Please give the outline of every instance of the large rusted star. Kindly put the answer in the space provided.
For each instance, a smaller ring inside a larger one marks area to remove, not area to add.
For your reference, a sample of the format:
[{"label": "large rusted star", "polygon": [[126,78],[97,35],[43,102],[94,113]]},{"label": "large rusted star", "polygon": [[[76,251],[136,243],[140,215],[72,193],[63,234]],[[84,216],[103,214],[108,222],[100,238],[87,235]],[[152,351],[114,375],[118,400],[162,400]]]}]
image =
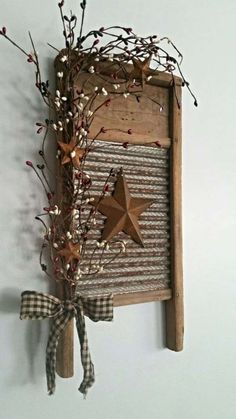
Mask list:
[{"label": "large rusted star", "polygon": [[138,217],[155,201],[151,199],[139,198],[135,198],[131,196],[124,174],[121,169],[118,175],[113,195],[105,197],[99,202],[99,198],[96,198],[92,203],[103,215],[107,216],[104,226],[101,239],[108,241],[117,234],[122,231],[128,235],[136,242],[143,246],[144,246],[138,221]]},{"label": "large rusted star", "polygon": [[69,143],[65,143],[58,140],[58,144],[60,148],[63,152],[63,155],[61,160],[61,164],[63,165],[68,163],[72,161],[75,167],[79,167],[81,162],[82,157],[84,156],[85,150],[80,148],[76,147],[77,143],[76,138],[72,137],[71,141]]},{"label": "large rusted star", "polygon": [[142,61],[138,59],[132,58],[133,66],[134,67],[132,72],[131,75],[134,79],[141,82],[142,86],[143,87],[146,81],[147,76],[150,74],[150,65],[152,57],[150,54],[144,61]]},{"label": "large rusted star", "polygon": [[74,244],[70,241],[69,241],[64,248],[58,251],[58,254],[64,258],[66,263],[70,263],[73,260],[79,260],[80,258],[80,248],[79,244]]}]

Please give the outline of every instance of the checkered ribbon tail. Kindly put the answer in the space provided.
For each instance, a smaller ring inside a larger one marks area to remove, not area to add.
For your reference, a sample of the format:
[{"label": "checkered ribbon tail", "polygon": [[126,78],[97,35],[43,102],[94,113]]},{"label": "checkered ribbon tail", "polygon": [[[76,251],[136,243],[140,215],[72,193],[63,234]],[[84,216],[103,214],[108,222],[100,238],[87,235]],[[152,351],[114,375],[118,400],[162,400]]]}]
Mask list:
[{"label": "checkered ribbon tail", "polygon": [[85,297],[77,296],[71,300],[61,300],[51,295],[44,293],[40,293],[33,291],[26,291],[22,293],[20,319],[26,319],[39,320],[47,318],[52,318],[52,323],[49,335],[46,352],[46,370],[48,390],[49,394],[53,394],[55,390],[56,353],[60,335],[71,318],[75,317],[77,330],[79,338],[81,351],[81,360],[84,373],[83,380],[79,388],[80,392],[86,395],[88,390],[93,384],[95,380],[94,369],[89,350],[84,315],[85,315],[95,322],[100,321],[111,321],[113,318],[113,295],[97,297]]}]

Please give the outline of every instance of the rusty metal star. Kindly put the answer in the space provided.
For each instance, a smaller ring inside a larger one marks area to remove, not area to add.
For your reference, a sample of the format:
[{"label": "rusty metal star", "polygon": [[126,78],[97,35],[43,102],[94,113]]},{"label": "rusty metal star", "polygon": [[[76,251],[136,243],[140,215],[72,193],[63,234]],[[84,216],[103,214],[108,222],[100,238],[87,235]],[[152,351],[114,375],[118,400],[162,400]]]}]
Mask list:
[{"label": "rusty metal star", "polygon": [[140,229],[138,217],[155,201],[151,199],[139,198],[135,198],[131,196],[125,177],[121,169],[118,175],[113,195],[105,197],[100,201],[96,197],[92,203],[98,210],[100,212],[107,217],[102,234],[101,240],[109,240],[120,232],[122,231],[131,237],[134,241],[143,246],[144,246]]},{"label": "rusty metal star", "polygon": [[70,263],[73,260],[80,260],[80,245],[78,244],[74,244],[70,241],[69,241],[64,248],[58,251],[58,255],[62,256],[65,260],[66,263]]},{"label": "rusty metal star", "polygon": [[84,156],[85,150],[78,147],[76,147],[77,143],[76,139],[74,136],[69,143],[65,143],[58,140],[58,144],[60,148],[63,152],[63,156],[61,160],[61,164],[63,165],[68,163],[72,161],[75,167],[79,167],[81,162],[82,157]]},{"label": "rusty metal star", "polygon": [[142,87],[143,87],[146,81],[147,76],[149,75],[151,71],[150,66],[152,55],[150,55],[143,61],[142,61],[138,59],[132,58],[133,66],[134,67],[132,72],[131,75],[135,80],[141,81]]}]

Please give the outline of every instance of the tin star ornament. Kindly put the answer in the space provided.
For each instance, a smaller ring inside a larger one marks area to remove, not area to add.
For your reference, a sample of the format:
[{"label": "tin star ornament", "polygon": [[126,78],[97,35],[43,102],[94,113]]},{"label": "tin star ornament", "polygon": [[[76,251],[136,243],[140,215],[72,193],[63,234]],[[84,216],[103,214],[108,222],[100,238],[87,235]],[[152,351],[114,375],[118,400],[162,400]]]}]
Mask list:
[{"label": "tin star ornament", "polygon": [[102,234],[101,240],[109,241],[117,234],[122,231],[128,235],[137,243],[144,246],[140,228],[138,221],[138,217],[155,201],[151,199],[131,197],[128,185],[122,170],[121,170],[118,175],[113,195],[105,197],[99,202],[99,198],[95,198],[92,203],[98,210],[100,212],[107,217]]},{"label": "tin star ornament", "polygon": [[131,73],[133,78],[141,82],[142,87],[144,87],[145,84],[148,76],[149,76],[151,72],[150,65],[152,58],[152,56],[150,55],[142,61],[138,59],[134,58],[132,58],[133,66],[134,67],[132,73]]},{"label": "tin star ornament", "polygon": [[85,150],[80,148],[76,146],[77,142],[75,138],[73,137],[70,142],[71,143],[66,143],[59,141],[58,140],[58,144],[63,154],[61,161],[62,165],[66,164],[72,161],[75,167],[79,167],[82,159],[85,153]]},{"label": "tin star ornament", "polygon": [[58,251],[58,254],[65,259],[65,262],[68,263],[72,262],[74,260],[80,260],[80,248],[79,244],[74,244],[70,241],[69,241],[64,248]]}]

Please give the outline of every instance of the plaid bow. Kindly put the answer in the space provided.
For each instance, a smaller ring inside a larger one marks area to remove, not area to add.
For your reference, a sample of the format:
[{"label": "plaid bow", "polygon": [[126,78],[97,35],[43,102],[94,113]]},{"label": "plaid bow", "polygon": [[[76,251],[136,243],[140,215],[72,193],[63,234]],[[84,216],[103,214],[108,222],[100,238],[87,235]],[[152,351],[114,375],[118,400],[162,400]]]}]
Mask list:
[{"label": "plaid bow", "polygon": [[49,335],[46,353],[46,365],[47,385],[49,394],[53,394],[55,390],[56,349],[60,335],[66,326],[69,320],[75,317],[76,323],[81,349],[81,360],[84,372],[83,380],[79,388],[80,392],[86,395],[89,387],[91,387],[95,381],[94,368],[90,355],[88,344],[88,340],[85,325],[85,320],[84,315],[96,322],[100,320],[105,321],[111,321],[113,318],[113,295],[97,297],[86,297],[76,296],[71,300],[61,300],[51,295],[44,293],[40,293],[33,291],[26,291],[22,293],[20,319],[39,319],[52,318],[52,323]]}]

